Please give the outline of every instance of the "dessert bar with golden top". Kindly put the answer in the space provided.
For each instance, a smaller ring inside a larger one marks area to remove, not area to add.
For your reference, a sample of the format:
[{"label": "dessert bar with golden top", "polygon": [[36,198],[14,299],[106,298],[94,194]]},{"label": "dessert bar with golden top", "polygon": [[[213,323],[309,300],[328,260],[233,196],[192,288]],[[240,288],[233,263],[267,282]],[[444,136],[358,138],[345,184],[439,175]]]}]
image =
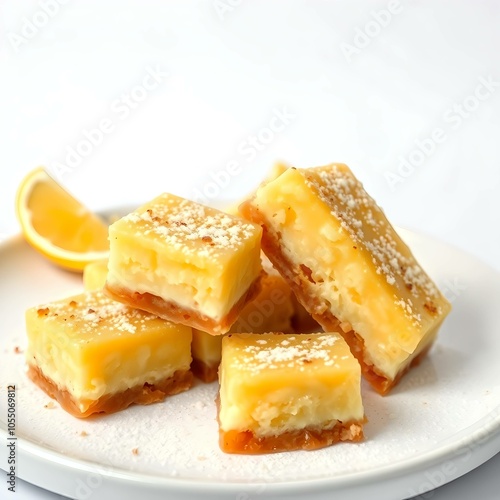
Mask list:
[{"label": "dessert bar with golden top", "polygon": [[26,355],[29,377],[49,395],[57,400],[65,410],[77,417],[87,417],[95,413],[111,413],[122,409],[134,403],[147,404],[163,400],[167,396],[187,390],[192,384],[193,377],[190,370],[191,356],[191,327],[175,324],[148,313],[130,308],[107,297],[100,291],[92,291],[29,309],[26,313],[28,344]]},{"label": "dessert bar with golden top", "polygon": [[226,333],[237,318],[243,308],[258,292],[261,271],[260,256],[261,229],[258,225],[170,194],[163,194],[111,225],[109,229],[110,249],[107,280],[105,289],[110,296],[129,305],[216,335]]},{"label": "dessert bar with golden top", "polygon": [[[271,331],[292,332],[291,319],[294,313],[291,289],[284,279],[273,269],[265,255],[263,261],[263,267],[266,272],[261,279],[261,290],[255,299],[246,305],[231,328],[229,332],[250,333],[262,333]],[[194,374],[205,382],[211,382],[217,380],[217,372],[221,357],[222,336],[215,336],[193,328],[192,354],[193,358],[192,370]]]},{"label": "dessert bar with golden top", "polygon": [[300,301],[326,331],[336,330],[342,333],[361,364],[365,376],[379,393],[386,393],[413,364],[417,363],[430,347],[451,306],[415,259],[410,250],[393,228],[381,210],[348,168],[342,164],[333,164],[328,166],[308,169],[289,169],[274,180],[260,187],[254,197],[239,208],[246,217],[264,226],[263,249],[275,266],[287,280]]},{"label": "dessert bar with golden top", "polygon": [[221,450],[230,453],[252,454],[303,449],[311,450],[331,445],[340,441],[360,441],[363,437],[364,412],[360,390],[361,369],[343,338],[338,333],[325,333],[298,335],[292,334],[267,333],[263,334],[231,334],[224,336],[222,343],[222,358],[219,374],[220,385],[218,414]]}]

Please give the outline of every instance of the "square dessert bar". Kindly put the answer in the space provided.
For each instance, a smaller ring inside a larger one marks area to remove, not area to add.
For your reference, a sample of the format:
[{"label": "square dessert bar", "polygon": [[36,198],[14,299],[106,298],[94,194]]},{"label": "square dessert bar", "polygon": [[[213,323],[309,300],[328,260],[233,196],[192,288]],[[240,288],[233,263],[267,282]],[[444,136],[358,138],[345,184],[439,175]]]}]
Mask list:
[{"label": "square dessert bar", "polygon": [[215,335],[226,333],[230,328],[247,302],[257,295],[261,270],[260,253],[261,227],[257,225],[219,211],[170,194],[163,194],[111,225],[109,229],[110,251],[106,289],[110,296],[130,306],[145,310],[172,321],[182,323]]},{"label": "square dessert bar", "polygon": [[146,312],[136,310],[112,300],[99,291],[92,291],[29,309],[26,313],[28,344],[26,355],[29,377],[49,395],[57,400],[65,410],[77,417],[87,417],[95,413],[111,413],[125,408],[134,403],[147,404],[163,400],[167,396],[187,390],[192,384],[193,377],[190,370],[191,356],[191,328],[166,321]]},{"label": "square dessert bar", "polygon": [[219,412],[220,448],[229,453],[251,454],[303,449],[313,450],[342,441],[360,441],[363,437],[364,411],[360,391],[361,368],[342,337],[336,333],[305,334],[301,335],[268,333],[264,334],[230,334],[224,337],[222,343],[222,359],[219,371],[220,390],[219,395]]},{"label": "square dessert bar", "polygon": [[[294,313],[291,289],[287,283],[270,265],[264,255],[263,266],[266,272],[261,279],[261,290],[255,299],[246,305],[231,328],[229,332],[250,333],[262,333],[272,331],[278,331],[290,333],[292,331],[291,320]],[[217,380],[217,372],[221,358],[221,352],[222,336],[214,336],[200,330],[193,329],[192,355],[193,359],[192,369],[194,374],[206,383]]]},{"label": "square dessert bar", "polygon": [[415,259],[407,245],[402,241],[385,216],[346,165],[334,164],[328,166],[308,169],[288,169],[274,180],[260,187],[253,198],[239,208],[247,218],[262,225],[264,229],[262,247],[275,266],[287,280],[300,301],[326,331],[340,331],[361,363],[364,374],[379,393],[386,393],[413,364],[417,363],[430,347],[441,324],[452,307]]}]

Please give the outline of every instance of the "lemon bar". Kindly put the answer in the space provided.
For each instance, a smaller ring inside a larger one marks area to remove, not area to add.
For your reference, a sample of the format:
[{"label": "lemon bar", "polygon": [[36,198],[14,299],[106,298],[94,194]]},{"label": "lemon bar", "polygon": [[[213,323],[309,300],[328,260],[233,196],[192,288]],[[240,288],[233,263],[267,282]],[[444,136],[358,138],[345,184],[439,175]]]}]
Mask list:
[{"label": "lemon bar", "polygon": [[451,306],[422,268],[379,208],[346,165],[332,164],[328,166],[308,169],[289,169],[273,181],[261,186],[253,198],[239,207],[246,217],[264,226],[263,249],[275,266],[287,280],[300,301],[326,331],[340,331],[361,363],[364,374],[376,390],[383,394],[390,390],[410,367],[420,361],[430,347]]},{"label": "lemon bar", "polygon": [[[255,299],[246,305],[238,318],[231,328],[229,332],[248,333],[262,333],[272,331],[280,331],[290,333],[292,329],[291,320],[294,312],[291,289],[284,279],[271,267],[267,263],[267,258],[264,257],[263,266],[266,272],[261,279],[261,290]],[[217,372],[221,357],[222,336],[214,336],[200,330],[193,329],[192,355],[193,359],[192,368],[194,374],[206,383],[217,380]]]},{"label": "lemon bar", "polygon": [[77,417],[87,417],[95,413],[111,413],[122,409],[134,403],[147,404],[162,400],[167,396],[187,390],[192,384],[193,377],[190,370],[191,356],[191,328],[166,321],[148,313],[130,308],[107,297],[100,291],[92,291],[29,309],[26,313],[28,344],[26,355],[29,377],[48,394],[57,400],[65,410]]},{"label": "lemon bar", "polygon": [[222,343],[222,359],[219,371],[219,414],[220,447],[224,452],[248,454],[304,449],[315,449],[331,445],[339,441],[360,441],[363,437],[364,412],[360,390],[361,369],[342,336],[336,333],[320,333],[303,335],[267,333],[263,334],[230,334],[224,337]]},{"label": "lemon bar", "polygon": [[108,259],[101,259],[90,263],[85,266],[83,270],[83,284],[86,291],[96,290],[100,290],[104,287],[106,280],[107,275],[107,271]]},{"label": "lemon bar", "polygon": [[226,333],[237,318],[246,303],[252,299],[258,292],[261,269],[260,258],[260,242],[262,232],[260,226],[222,212],[170,194],[163,194],[114,223],[109,227],[110,251],[106,291],[115,299],[134,307],[148,311],[166,319],[181,323],[216,335]]}]

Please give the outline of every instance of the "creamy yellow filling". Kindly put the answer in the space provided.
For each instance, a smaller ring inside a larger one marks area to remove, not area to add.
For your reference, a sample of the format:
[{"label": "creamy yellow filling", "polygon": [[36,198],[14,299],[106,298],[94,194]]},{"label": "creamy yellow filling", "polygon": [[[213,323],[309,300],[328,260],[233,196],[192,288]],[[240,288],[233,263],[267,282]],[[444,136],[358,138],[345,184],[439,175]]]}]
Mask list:
[{"label": "creamy yellow filling", "polygon": [[219,371],[220,389],[220,401],[219,422],[222,430],[251,431],[258,436],[270,436],[307,428],[327,429],[334,426],[337,422],[362,421],[364,414],[360,391],[360,367],[342,337],[336,333],[292,335],[268,334],[234,334],[223,337],[222,359]]},{"label": "creamy yellow filling", "polygon": [[[321,299],[325,309],[354,329],[364,340],[367,359],[391,380],[426,343],[426,337],[435,335],[435,326],[439,324],[451,307],[418,265],[408,248],[401,240],[380,210],[344,165],[320,169],[297,170],[291,168],[274,181],[262,186],[257,192],[253,203],[265,216],[273,233],[280,236],[281,250],[290,261],[303,264],[303,270],[310,274],[310,286]],[[429,313],[429,309],[435,309],[434,313]]]},{"label": "creamy yellow filling", "polygon": [[108,298],[97,290],[29,309],[26,314],[28,341],[26,355],[28,364],[36,366],[61,389],[66,389],[75,399],[80,400],[81,411],[85,411],[91,402],[107,394],[114,394],[145,383],[153,384],[172,376],[176,370],[188,370],[191,362],[191,328],[173,323],[117,303]]},{"label": "creamy yellow filling", "polygon": [[261,231],[260,227],[224,213],[171,195],[164,194],[110,226],[110,251],[108,284],[113,287],[120,287],[141,293],[148,292],[185,308],[194,310],[216,320],[222,319],[258,277],[261,269],[259,256]]}]

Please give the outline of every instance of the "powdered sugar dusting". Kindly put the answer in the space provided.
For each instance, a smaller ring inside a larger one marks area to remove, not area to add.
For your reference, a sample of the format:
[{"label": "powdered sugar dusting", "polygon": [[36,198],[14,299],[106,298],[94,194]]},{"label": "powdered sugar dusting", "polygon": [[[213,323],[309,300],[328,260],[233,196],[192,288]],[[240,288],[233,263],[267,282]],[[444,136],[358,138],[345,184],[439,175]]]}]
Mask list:
[{"label": "powdered sugar dusting", "polygon": [[38,316],[48,321],[57,321],[67,328],[75,330],[81,338],[81,342],[86,342],[89,335],[118,334],[116,335],[134,334],[139,330],[146,328],[151,321],[160,321],[157,316],[124,305],[109,298],[101,291],[90,291],[67,299],[42,305],[37,308]]},{"label": "powdered sugar dusting", "polygon": [[254,237],[259,230],[258,226],[220,211],[165,193],[154,200],[146,206],[124,217],[123,221],[140,227],[142,234],[147,235],[151,234],[160,238],[162,242],[187,254],[194,254],[209,256],[215,256],[227,249],[236,249],[242,247],[248,239]]},{"label": "powdered sugar dusting", "polygon": [[[316,169],[301,170],[307,184],[315,190],[331,210],[332,215],[339,219],[342,229],[347,231],[356,245],[366,249],[370,254],[377,273],[383,275],[388,284],[400,289],[405,288],[415,298],[423,299],[434,308],[433,300],[440,298],[439,291],[408,250],[404,251],[406,247],[373,199],[367,194],[362,185],[345,166],[332,165]],[[422,317],[414,312],[414,307],[410,300],[404,298],[398,293],[396,303],[416,322],[420,322]]]},{"label": "powdered sugar dusting", "polygon": [[238,355],[234,356],[231,363],[233,368],[241,369],[256,372],[266,369],[292,368],[296,367],[303,372],[306,366],[319,362],[323,366],[333,366],[336,362],[337,356],[332,348],[340,338],[334,334],[312,334],[304,335],[262,334],[249,335],[239,334],[238,338],[245,338],[244,345],[239,343],[232,344],[238,351]]}]

